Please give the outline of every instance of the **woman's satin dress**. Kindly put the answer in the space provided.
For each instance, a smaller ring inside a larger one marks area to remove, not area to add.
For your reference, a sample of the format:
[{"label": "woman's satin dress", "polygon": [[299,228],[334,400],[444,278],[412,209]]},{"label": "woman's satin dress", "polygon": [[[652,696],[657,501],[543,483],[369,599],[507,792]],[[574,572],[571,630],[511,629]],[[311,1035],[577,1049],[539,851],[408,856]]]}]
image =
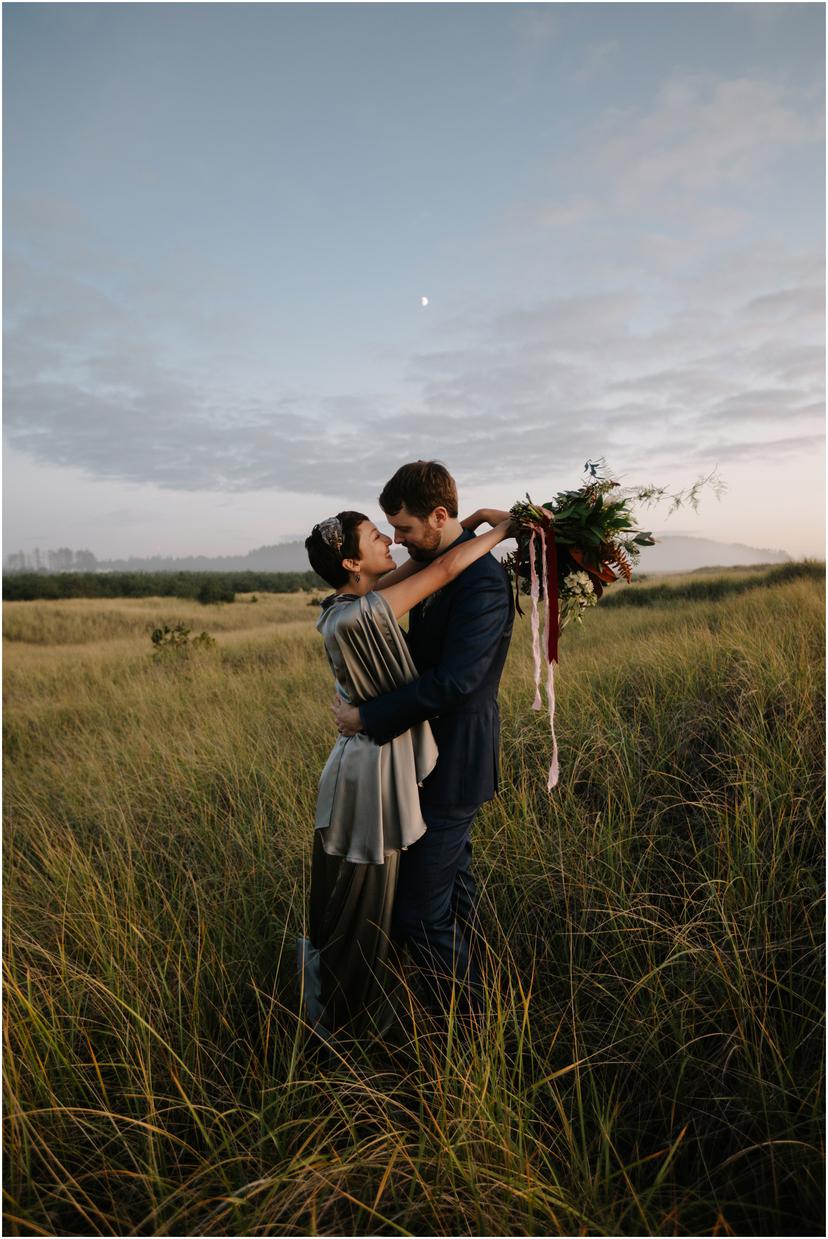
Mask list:
[{"label": "woman's satin dress", "polygon": [[[312,857],[308,936],[297,941],[298,970],[305,1017],[324,1038],[339,1030],[357,1036],[371,1028],[383,1034],[394,1020],[397,983],[392,969],[391,921],[400,854],[423,835],[427,829],[420,810],[419,786],[436,764],[438,752],[429,723],[422,722],[380,747],[364,733],[337,739],[320,777]],[[340,696],[354,706],[412,681],[418,674],[397,620],[381,592],[372,591],[365,595],[335,594],[325,600],[318,624]]]}]

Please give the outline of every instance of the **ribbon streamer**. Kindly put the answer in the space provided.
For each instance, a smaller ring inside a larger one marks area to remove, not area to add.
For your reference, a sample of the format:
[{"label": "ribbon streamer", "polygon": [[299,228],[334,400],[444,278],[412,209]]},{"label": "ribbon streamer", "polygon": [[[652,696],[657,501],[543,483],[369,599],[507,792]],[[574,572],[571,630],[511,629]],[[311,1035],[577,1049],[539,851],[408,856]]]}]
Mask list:
[{"label": "ribbon streamer", "polygon": [[549,624],[547,631],[547,655],[550,663],[558,661],[559,613],[557,554],[553,528],[550,527],[547,533],[545,550],[547,617]]},{"label": "ribbon streamer", "polygon": [[552,757],[548,777],[547,788],[550,792],[557,784],[559,776],[558,747],[554,729],[555,698],[554,687],[554,664],[550,661],[548,665],[546,690],[549,707],[550,725],[553,746]]},{"label": "ribbon streamer", "polygon": [[531,623],[535,686],[535,696],[532,708],[539,711],[542,707],[540,690],[541,676],[540,643],[538,604],[539,596],[539,583],[536,564],[536,530],[532,528],[529,543],[529,552],[531,587]]},{"label": "ribbon streamer", "polygon": [[517,543],[515,566],[515,599],[514,597],[516,613],[522,617],[523,613],[520,604],[520,581],[521,559],[522,551],[520,538],[518,538]]},{"label": "ribbon streamer", "polygon": [[[554,727],[555,699],[554,686],[554,669],[553,662],[557,660],[557,643],[559,623],[556,555],[554,545],[554,538],[550,529],[548,540],[542,526],[539,531],[541,541],[542,555],[547,574],[545,584],[545,643],[548,654],[548,664],[546,689],[553,748],[551,762],[548,775],[547,789],[551,790],[557,784],[559,775],[558,750]],[[550,580],[550,566],[555,576]],[[553,548],[550,555],[550,543]]]}]

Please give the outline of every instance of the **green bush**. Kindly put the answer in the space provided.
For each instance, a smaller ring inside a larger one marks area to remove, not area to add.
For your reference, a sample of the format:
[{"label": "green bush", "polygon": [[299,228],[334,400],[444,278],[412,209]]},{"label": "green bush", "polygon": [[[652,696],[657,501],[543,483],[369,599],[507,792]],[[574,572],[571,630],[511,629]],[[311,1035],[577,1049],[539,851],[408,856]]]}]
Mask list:
[{"label": "green bush", "polygon": [[206,631],[202,631],[197,637],[190,639],[190,628],[181,621],[172,626],[166,624],[153,630],[151,634],[151,640],[154,646],[153,657],[157,659],[180,658],[187,658],[191,649],[209,648],[217,643]]},{"label": "green bush", "polygon": [[235,592],[229,587],[218,580],[212,579],[204,582],[199,589],[197,596],[198,601],[204,605],[235,601]]},{"label": "green bush", "polygon": [[11,573],[3,576],[3,596],[6,601],[24,601],[46,599],[140,597],[171,596],[196,599],[204,583],[213,582],[234,593],[294,593],[326,586],[315,572],[274,573],[249,571],[229,572],[181,572],[64,573],[56,574],[34,573]]}]

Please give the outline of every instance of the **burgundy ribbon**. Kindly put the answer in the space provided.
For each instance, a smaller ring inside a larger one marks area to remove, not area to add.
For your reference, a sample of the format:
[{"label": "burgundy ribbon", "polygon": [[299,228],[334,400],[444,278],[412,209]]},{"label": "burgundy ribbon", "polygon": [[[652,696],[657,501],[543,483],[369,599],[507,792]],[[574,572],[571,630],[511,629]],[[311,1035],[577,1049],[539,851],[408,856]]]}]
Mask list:
[{"label": "burgundy ribbon", "polygon": [[547,608],[550,621],[548,625],[547,650],[548,659],[549,663],[558,662],[559,614],[557,555],[553,528],[551,521],[546,531],[546,592]]},{"label": "burgundy ribbon", "polygon": [[[552,535],[541,525],[539,529],[542,551],[542,561],[547,571],[545,591],[545,633],[547,653],[553,650],[557,653],[558,618],[557,611],[557,592],[556,583],[551,586],[548,572],[550,560],[547,549]],[[546,689],[553,748],[547,786],[550,791],[557,784],[559,775],[558,750],[554,727],[555,702],[554,681],[554,659],[550,656],[547,661],[547,674]],[[536,663],[536,677],[540,674],[540,659]],[[536,699],[539,701],[539,685],[536,678]],[[555,562],[554,551],[551,559]],[[554,614],[551,608],[555,605]]]},{"label": "burgundy ribbon", "polygon": [[515,567],[515,607],[518,615],[523,616],[523,612],[520,605],[520,574],[522,551],[521,541],[518,537],[517,544]]}]

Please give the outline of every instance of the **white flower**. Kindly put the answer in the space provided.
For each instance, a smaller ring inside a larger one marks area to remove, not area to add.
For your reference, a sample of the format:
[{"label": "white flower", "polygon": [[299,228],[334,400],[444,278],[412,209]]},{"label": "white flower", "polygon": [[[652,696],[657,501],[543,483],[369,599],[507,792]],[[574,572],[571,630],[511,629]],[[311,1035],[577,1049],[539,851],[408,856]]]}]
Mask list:
[{"label": "white flower", "polygon": [[570,572],[564,579],[563,583],[566,596],[578,601],[581,606],[588,606],[590,597],[594,594],[594,587],[589,574],[583,571]]}]

